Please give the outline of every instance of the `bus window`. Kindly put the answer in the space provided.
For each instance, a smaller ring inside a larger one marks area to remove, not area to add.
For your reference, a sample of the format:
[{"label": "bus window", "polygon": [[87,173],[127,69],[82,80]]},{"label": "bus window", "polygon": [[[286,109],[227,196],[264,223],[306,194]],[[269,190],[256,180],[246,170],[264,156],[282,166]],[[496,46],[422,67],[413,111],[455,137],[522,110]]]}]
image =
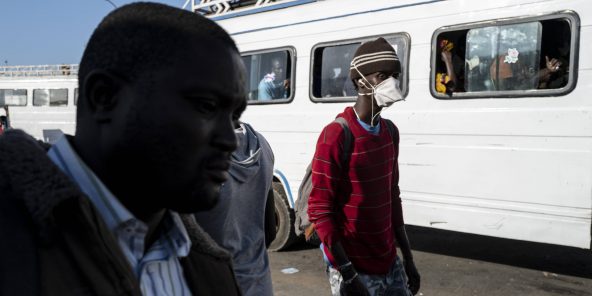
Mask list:
[{"label": "bus window", "polygon": [[349,78],[349,71],[350,63],[356,50],[360,46],[360,42],[353,43],[315,48],[314,52],[315,66],[313,71],[313,86],[312,84],[313,96],[316,98],[348,97],[358,96],[352,82]]},{"label": "bus window", "polygon": [[247,79],[246,79],[248,94],[248,103],[274,103],[289,102],[293,96],[293,88],[294,84],[293,77],[293,49],[282,50],[269,51],[258,53],[247,53],[242,55],[242,59],[247,71]]},{"label": "bus window", "polygon": [[48,105],[49,91],[48,89],[36,89],[34,90],[33,91],[33,106],[46,106]]},{"label": "bus window", "polygon": [[68,101],[68,89],[35,89],[33,92],[33,106],[66,106]]},{"label": "bus window", "polygon": [[27,89],[0,89],[0,106],[25,106],[27,103]]},{"label": "bus window", "polygon": [[50,92],[50,98],[49,105],[52,106],[66,106],[68,103],[68,89],[51,89]]},{"label": "bus window", "polygon": [[[364,42],[375,39],[377,37],[367,37],[363,39],[328,43],[316,45],[313,49],[311,99],[314,101],[333,102],[354,101],[357,96],[357,92],[349,76],[350,63],[358,47]],[[406,95],[407,91],[407,75],[408,69],[407,65],[409,45],[409,37],[405,34],[398,34],[394,35],[388,35],[383,37],[393,46],[401,62],[401,72],[398,78],[400,82],[402,94]]]},{"label": "bus window", "polygon": [[456,30],[447,29],[434,35],[432,47],[433,57],[431,93],[437,98],[466,97],[509,97],[567,94],[574,86],[574,53],[576,33],[571,29],[577,21],[577,17],[568,13],[563,17],[548,16],[528,21],[510,23],[506,21],[493,25],[489,21],[487,26],[471,25],[462,25]]},{"label": "bus window", "polygon": [[466,91],[473,91],[488,90],[492,91],[509,90],[523,90],[536,89],[538,84],[538,77],[540,53],[540,39],[542,26],[539,22],[488,27],[469,30],[467,34],[465,60],[478,60],[482,71],[474,71],[483,75],[472,75],[473,71],[465,71],[466,77]]},{"label": "bus window", "polygon": [[74,90],[74,104],[76,107],[78,99],[79,95],[79,90],[80,89],[76,88]]}]

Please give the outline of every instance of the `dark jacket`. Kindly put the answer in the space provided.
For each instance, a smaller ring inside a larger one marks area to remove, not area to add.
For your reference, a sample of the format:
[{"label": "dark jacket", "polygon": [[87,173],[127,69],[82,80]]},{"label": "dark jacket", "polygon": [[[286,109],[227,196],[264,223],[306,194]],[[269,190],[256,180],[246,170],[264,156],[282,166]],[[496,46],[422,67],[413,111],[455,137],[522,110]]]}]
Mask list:
[{"label": "dark jacket", "polygon": [[[12,130],[0,137],[0,296],[7,295],[141,295],[139,284],[115,239],[89,200],[68,177],[63,174],[46,155],[47,146],[38,142],[23,132]],[[183,220],[192,241],[192,248],[189,255],[181,260],[186,281],[193,295],[240,295],[239,289],[236,283],[229,254],[215,244],[207,234],[190,218],[182,215]]]}]

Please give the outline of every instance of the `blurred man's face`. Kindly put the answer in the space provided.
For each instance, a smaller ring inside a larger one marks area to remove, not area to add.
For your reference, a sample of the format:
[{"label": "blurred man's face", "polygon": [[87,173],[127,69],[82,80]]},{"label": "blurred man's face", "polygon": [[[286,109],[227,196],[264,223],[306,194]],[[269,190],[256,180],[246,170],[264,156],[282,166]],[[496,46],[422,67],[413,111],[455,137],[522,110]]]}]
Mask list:
[{"label": "blurred man's face", "polygon": [[273,60],[272,63],[272,71],[275,75],[276,79],[284,79],[283,72],[283,68],[279,60]]}]

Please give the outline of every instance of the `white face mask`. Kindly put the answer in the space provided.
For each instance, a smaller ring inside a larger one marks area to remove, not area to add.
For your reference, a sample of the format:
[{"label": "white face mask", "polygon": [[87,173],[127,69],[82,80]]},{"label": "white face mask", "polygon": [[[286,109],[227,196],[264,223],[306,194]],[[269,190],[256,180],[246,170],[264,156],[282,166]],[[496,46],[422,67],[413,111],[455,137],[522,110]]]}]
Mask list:
[{"label": "white face mask", "polygon": [[393,77],[389,77],[389,78],[383,81],[379,84],[373,87],[373,95],[375,99],[378,106],[385,108],[390,106],[394,103],[398,101],[404,100],[403,96],[399,88],[399,81]]},{"label": "white face mask", "polygon": [[[375,86],[372,85],[366,78],[358,69],[356,65],[352,63],[351,64],[358,73],[363,78],[359,81],[367,88],[371,88],[373,93],[358,93],[361,95],[372,95],[374,99],[379,107],[386,108],[398,101],[404,100],[403,96],[399,88],[399,81],[393,77],[390,77]],[[374,118],[380,114],[380,111],[375,114],[373,108],[372,109],[371,126],[374,126]],[[372,108],[374,105],[372,103]]]},{"label": "white face mask", "polygon": [[373,93],[358,93],[364,95],[369,95],[371,94],[376,101],[377,105],[384,108],[388,107],[395,103],[404,99],[399,87],[399,81],[393,77],[390,77],[378,84],[379,85],[374,86],[360,73],[363,80],[361,80],[362,84],[367,88],[371,88]]}]

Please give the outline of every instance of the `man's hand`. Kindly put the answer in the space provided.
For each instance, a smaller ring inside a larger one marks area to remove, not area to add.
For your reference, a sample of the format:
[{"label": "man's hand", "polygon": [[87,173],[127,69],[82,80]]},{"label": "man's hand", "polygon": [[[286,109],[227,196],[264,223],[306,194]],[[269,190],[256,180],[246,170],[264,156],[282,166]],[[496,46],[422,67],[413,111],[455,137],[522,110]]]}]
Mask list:
[{"label": "man's hand", "polygon": [[404,263],[404,266],[405,272],[408,278],[408,286],[413,295],[416,295],[420,288],[420,276],[417,270],[413,260],[409,260],[404,260],[403,265]]},{"label": "man's hand", "polygon": [[340,285],[340,295],[345,296],[370,296],[370,295],[367,289],[360,279],[358,273],[350,262],[340,265],[339,271],[342,277],[342,281]]},{"label": "man's hand", "polygon": [[561,62],[558,60],[554,58],[553,57],[550,61],[548,57],[549,56],[545,56],[546,64],[546,68],[552,73],[553,73],[559,70],[561,66]]},{"label": "man's hand", "polygon": [[352,279],[348,284],[345,279],[341,282],[340,291],[340,295],[345,296],[370,296],[370,295],[367,289],[360,279],[356,274],[356,277]]}]

